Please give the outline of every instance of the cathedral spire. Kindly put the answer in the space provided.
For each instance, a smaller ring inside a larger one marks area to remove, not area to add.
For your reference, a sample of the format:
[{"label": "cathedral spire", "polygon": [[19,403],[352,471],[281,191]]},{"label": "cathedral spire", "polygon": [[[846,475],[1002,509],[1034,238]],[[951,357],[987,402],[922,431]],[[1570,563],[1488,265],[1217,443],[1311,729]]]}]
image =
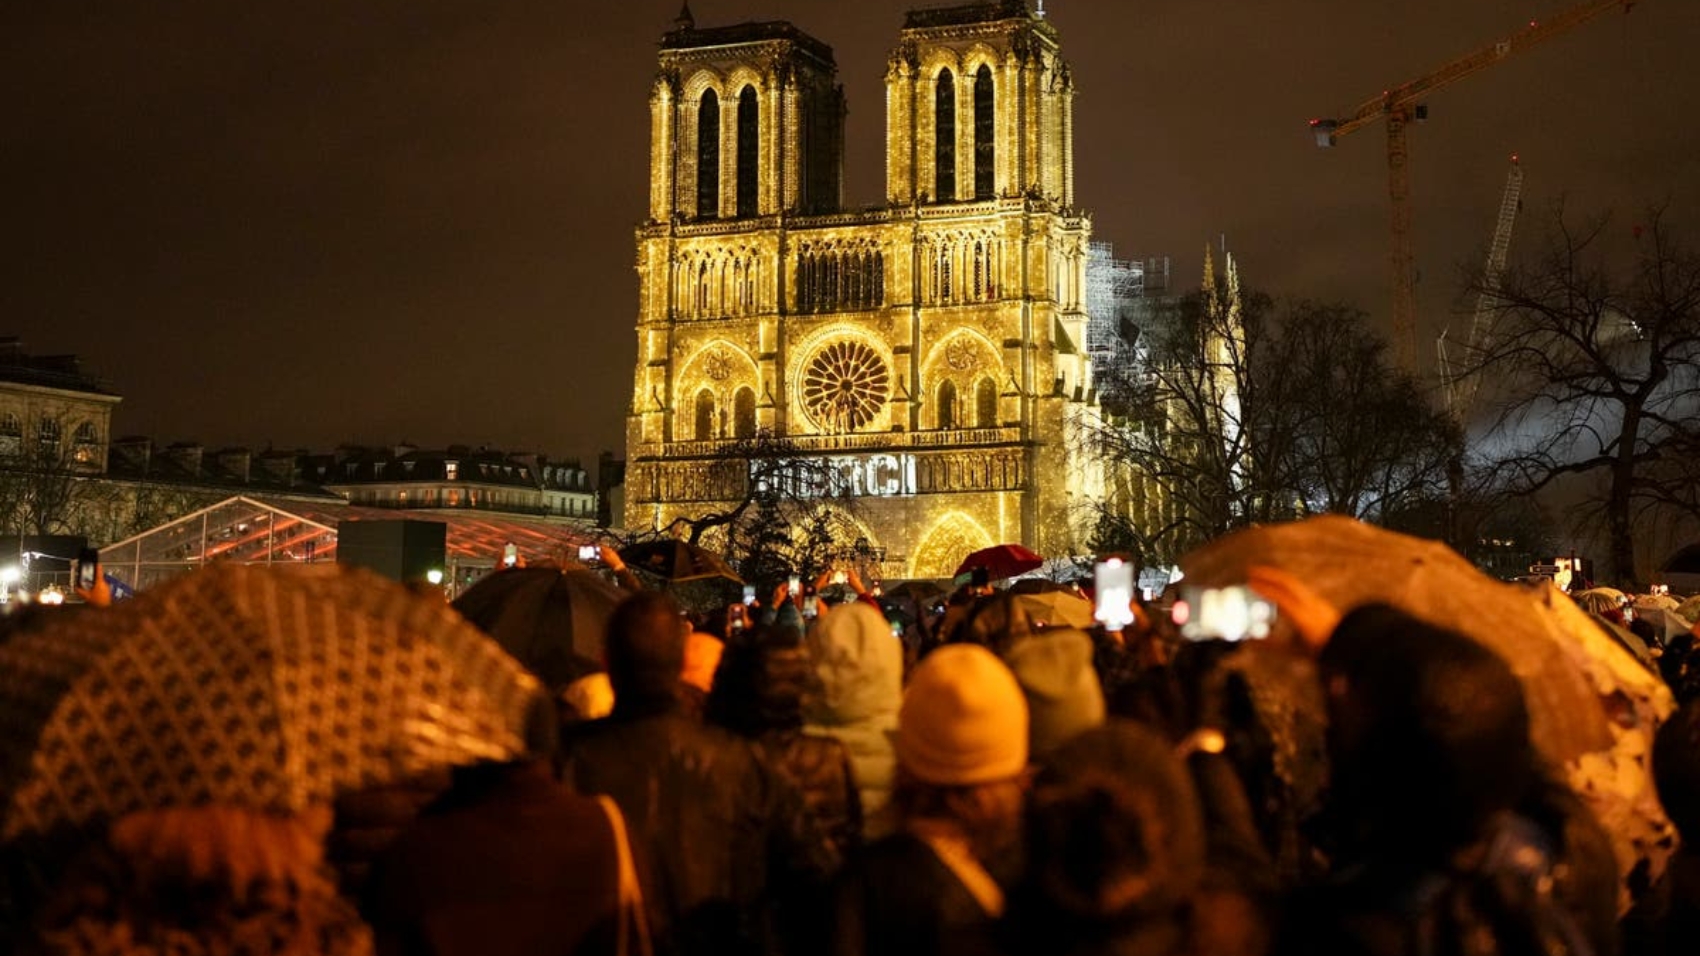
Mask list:
[{"label": "cathedral spire", "polygon": [[689,0],[684,0],[679,14],[675,20],[675,26],[677,31],[689,31],[694,29],[694,18],[689,7]]}]

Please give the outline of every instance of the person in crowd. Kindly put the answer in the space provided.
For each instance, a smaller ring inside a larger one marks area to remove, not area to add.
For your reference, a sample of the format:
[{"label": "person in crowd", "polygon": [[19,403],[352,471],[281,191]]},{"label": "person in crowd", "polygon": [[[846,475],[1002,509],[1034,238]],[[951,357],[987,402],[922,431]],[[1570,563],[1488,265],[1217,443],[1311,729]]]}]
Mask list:
[{"label": "person in crowd", "polygon": [[606,660],[616,699],[610,717],[571,728],[561,745],[561,777],[580,794],[608,794],[617,803],[641,852],[653,858],[653,877],[644,890],[659,949],[683,954],[758,953],[778,949],[777,933],[765,897],[804,896],[823,887],[838,865],[837,854],[809,817],[798,789],[760,760],[748,743],[716,727],[707,726],[679,712],[687,629],[676,605],[664,593],[642,592],[618,605],[607,627]]},{"label": "person in crowd", "polygon": [[978,644],[986,647],[1001,657],[1007,652],[1012,644],[1035,633],[1036,628],[1028,614],[1020,606],[1014,595],[1004,591],[976,598],[953,640]]},{"label": "person in crowd", "polygon": [[1430,625],[1386,605],[1367,605],[1350,612],[1322,638],[1318,669],[1326,695],[1331,778],[1325,844],[1332,848],[1333,873],[1325,883],[1295,898],[1286,912],[1278,953],[1401,956],[1424,953],[1607,954],[1615,951],[1614,929],[1589,925],[1589,915],[1615,905],[1615,884],[1603,891],[1586,878],[1560,886],[1566,868],[1562,836],[1517,812],[1540,783],[1521,686],[1504,660],[1460,634]]},{"label": "person in crowd", "polygon": [[813,817],[845,859],[861,845],[862,809],[848,748],[836,737],[804,733],[802,707],[810,666],[799,635],[787,629],[770,628],[756,631],[747,642],[729,648],[722,659],[706,706],[709,721],[753,742],[761,756],[800,788]]},{"label": "person in crowd", "polygon": [[1093,645],[1090,638],[1080,630],[1054,629],[1014,641],[1008,648],[1004,658],[1022,689],[1029,711],[1029,753],[1035,763],[1042,764],[1048,755],[1077,734],[1102,724],[1105,719],[1105,702],[1092,662]]},{"label": "person in crowd", "polygon": [[642,582],[632,570],[628,567],[615,549],[607,544],[598,545],[598,553],[601,562],[614,577],[617,585],[624,591],[631,593],[637,593],[644,590]]},{"label": "person in crowd", "polygon": [[1005,889],[1014,878],[1027,759],[1027,709],[1019,686],[1006,666],[984,647],[955,643],[939,649],[918,664],[905,695],[894,740],[898,766],[893,802],[898,831],[870,845],[848,871],[837,889],[832,952],[846,956],[940,953],[949,940],[975,932],[1003,913]]},{"label": "person in crowd", "polygon": [[[381,956],[518,956],[547,952],[615,955],[623,932],[637,938],[648,932],[641,908],[622,909],[622,864],[631,859],[623,827],[603,801],[574,794],[555,779],[549,759],[535,758],[509,763],[487,764],[455,770],[452,786],[404,832],[377,863],[365,908]],[[625,887],[636,887],[634,863]]]},{"label": "person in crowd", "polygon": [[[1260,646],[1217,640],[1183,642],[1166,663],[1146,668],[1111,707],[1117,716],[1137,720],[1163,734],[1178,747],[1192,747],[1199,755],[1189,761],[1206,810],[1213,859],[1225,855],[1246,857],[1249,865],[1235,869],[1244,876],[1256,878],[1245,885],[1249,892],[1268,893],[1282,886],[1295,886],[1319,876],[1321,867],[1307,841],[1302,826],[1308,808],[1296,785],[1278,771],[1277,740],[1255,702],[1243,656],[1266,651]],[[1283,688],[1293,712],[1313,709],[1292,699],[1314,687],[1314,679],[1302,674],[1292,677],[1293,686]],[[1326,759],[1319,746],[1301,754],[1303,761],[1321,768]],[[1214,730],[1219,749],[1196,747]],[[1318,716],[1310,726],[1319,745],[1322,724]],[[1300,739],[1313,735],[1293,728],[1287,732]]]},{"label": "person in crowd", "polygon": [[725,647],[724,642],[713,635],[693,630],[686,637],[681,677],[680,700],[683,712],[699,719],[702,717]]},{"label": "person in crowd", "polygon": [[753,616],[756,626],[761,629],[776,628],[792,631],[800,639],[805,630],[807,623],[802,614],[800,605],[803,595],[793,593],[788,582],[782,582],[775,587],[771,602],[757,609]]},{"label": "person in crowd", "polygon": [[352,904],[340,895],[324,859],[324,840],[333,815],[323,804],[293,815],[227,804],[136,811],[113,822],[104,841],[75,862],[37,915],[38,935],[22,951],[40,956],[127,956],[131,954],[171,954],[175,956],[369,956],[373,951],[372,935]]},{"label": "person in crowd", "polygon": [[1659,797],[1682,840],[1666,874],[1662,926],[1651,952],[1673,955],[1700,951],[1700,701],[1690,700],[1666,721],[1656,735],[1653,753],[1653,772]]},{"label": "person in crowd", "polygon": [[1170,742],[1153,730],[1129,721],[1116,720],[1079,734],[1055,750],[1036,776],[1024,817],[1026,867],[1009,894],[1008,910],[993,932],[994,950],[1012,956],[1087,956],[1091,954],[1129,954],[1133,956],[1255,956],[1268,946],[1267,924],[1260,910],[1240,894],[1217,891],[1211,879],[1205,816],[1192,778]]},{"label": "person in crowd", "polygon": [[903,691],[903,651],[880,611],[864,602],[850,602],[819,619],[807,632],[805,648],[813,671],[804,704],[805,727],[809,733],[827,735],[842,741],[850,752],[864,816],[865,836],[881,836],[886,827],[880,814],[890,799],[895,763],[889,732],[896,728]]}]

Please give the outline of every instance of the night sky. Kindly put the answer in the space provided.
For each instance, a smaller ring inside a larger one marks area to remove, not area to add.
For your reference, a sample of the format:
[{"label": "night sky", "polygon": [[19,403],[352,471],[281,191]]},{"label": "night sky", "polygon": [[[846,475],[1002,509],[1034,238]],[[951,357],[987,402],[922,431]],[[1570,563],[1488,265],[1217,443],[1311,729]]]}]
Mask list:
[{"label": "night sky", "polygon": [[[6,3],[0,15],[0,80],[8,106],[0,163],[6,190],[0,333],[19,335],[35,354],[74,352],[124,397],[114,432],[227,445],[327,448],[341,442],[480,443],[592,458],[599,448],[620,448],[636,336],[633,230],[647,203],[647,102],[658,40],[678,11],[678,0],[169,0]],[[1569,4],[1569,0],[1050,0],[1077,81],[1076,199],[1123,256],[1171,255],[1179,285],[1196,285],[1204,245],[1225,236],[1248,285],[1285,295],[1348,299],[1387,317],[1385,137],[1377,124],[1321,152],[1305,126]],[[1521,249],[1558,196],[1576,211],[1614,210],[1626,235],[1648,203],[1669,202],[1672,218],[1700,243],[1700,2],[1642,0],[1627,17],[1614,12],[1438,94],[1411,140],[1424,350],[1457,304],[1458,271],[1486,248],[1510,153],[1521,153],[1527,177]],[[847,204],[877,203],[883,195],[883,70],[909,4],[900,0],[692,0],[698,26],[786,18],[834,47],[849,102]]]}]

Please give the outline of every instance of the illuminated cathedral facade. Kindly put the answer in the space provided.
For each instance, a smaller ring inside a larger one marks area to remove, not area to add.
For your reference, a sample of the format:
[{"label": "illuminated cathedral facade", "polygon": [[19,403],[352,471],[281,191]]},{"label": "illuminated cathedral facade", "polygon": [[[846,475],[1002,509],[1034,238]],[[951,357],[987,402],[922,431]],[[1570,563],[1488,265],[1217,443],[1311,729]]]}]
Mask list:
[{"label": "illuminated cathedral facade", "polygon": [[824,461],[841,480],[827,500],[842,535],[884,555],[881,573],[891,577],[947,577],[969,550],[1016,541],[1054,557],[1084,550],[1084,500],[1102,494],[1102,472],[1071,438],[1072,422],[1093,407],[1084,300],[1090,225],[1073,196],[1073,85],[1054,26],[1017,0],[909,12],[886,73],[886,203],[868,210],[842,208],[845,102],[830,47],[781,21],[699,29],[686,10],[662,40],[659,72],[651,92],[650,212],[637,233],[638,351],[628,429],[626,524],[633,529],[659,528],[741,497],[749,466],[729,459],[757,434],[779,436],[796,452]]}]

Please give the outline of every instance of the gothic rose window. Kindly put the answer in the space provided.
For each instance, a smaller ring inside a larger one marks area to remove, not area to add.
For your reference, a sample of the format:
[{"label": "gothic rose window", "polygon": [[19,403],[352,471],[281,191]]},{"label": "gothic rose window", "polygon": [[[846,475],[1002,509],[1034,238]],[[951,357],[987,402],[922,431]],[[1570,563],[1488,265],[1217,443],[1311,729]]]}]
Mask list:
[{"label": "gothic rose window", "polygon": [[803,374],[802,390],[803,404],[818,425],[827,432],[840,433],[853,431],[868,424],[883,406],[889,396],[889,371],[880,356],[863,343],[837,342],[828,345],[816,353],[808,363]]}]

